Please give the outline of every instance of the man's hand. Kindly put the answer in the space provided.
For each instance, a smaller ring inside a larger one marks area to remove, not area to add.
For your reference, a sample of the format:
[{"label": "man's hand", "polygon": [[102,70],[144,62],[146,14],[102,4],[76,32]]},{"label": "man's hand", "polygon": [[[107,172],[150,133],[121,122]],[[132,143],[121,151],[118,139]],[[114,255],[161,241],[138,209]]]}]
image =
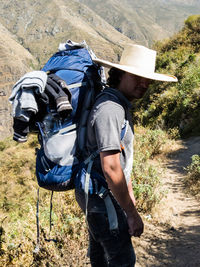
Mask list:
[{"label": "man's hand", "polygon": [[132,214],[127,214],[127,220],[129,228],[129,233],[131,236],[140,237],[144,230],[144,225],[142,219],[137,211],[135,210],[136,211]]}]

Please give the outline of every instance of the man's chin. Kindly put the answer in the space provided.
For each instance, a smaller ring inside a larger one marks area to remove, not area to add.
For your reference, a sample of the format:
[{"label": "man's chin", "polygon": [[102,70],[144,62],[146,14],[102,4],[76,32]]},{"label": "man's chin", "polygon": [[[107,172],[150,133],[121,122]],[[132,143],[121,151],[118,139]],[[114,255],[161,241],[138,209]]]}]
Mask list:
[{"label": "man's chin", "polygon": [[144,94],[145,96],[146,90],[140,90],[135,93],[135,98],[138,99],[143,98]]},{"label": "man's chin", "polygon": [[146,94],[145,93],[142,93],[135,95],[136,96],[133,98],[138,99],[144,98],[142,97]]}]

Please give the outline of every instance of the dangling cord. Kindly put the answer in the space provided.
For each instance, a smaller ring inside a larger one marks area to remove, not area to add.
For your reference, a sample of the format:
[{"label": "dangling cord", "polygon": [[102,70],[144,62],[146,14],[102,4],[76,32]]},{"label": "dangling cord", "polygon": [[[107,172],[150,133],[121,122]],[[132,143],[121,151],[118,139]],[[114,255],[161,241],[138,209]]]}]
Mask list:
[{"label": "dangling cord", "polygon": [[45,239],[45,241],[49,242],[52,241],[56,243],[57,241],[57,240],[52,238],[51,240],[51,236],[52,222],[52,212],[53,206],[52,202],[53,198],[53,193],[54,191],[51,192],[50,205],[50,210],[49,225],[49,239]]},{"label": "dangling cord", "polygon": [[36,216],[37,232],[37,243],[35,248],[33,252],[36,253],[38,253],[40,249],[40,237],[39,222],[39,189],[38,187],[37,193],[37,197],[36,212]]},{"label": "dangling cord", "polygon": [[53,206],[52,202],[53,196],[53,190],[51,193],[50,206],[50,223],[49,221],[50,225],[49,234],[49,238],[50,240],[50,236],[52,227],[52,210]]}]

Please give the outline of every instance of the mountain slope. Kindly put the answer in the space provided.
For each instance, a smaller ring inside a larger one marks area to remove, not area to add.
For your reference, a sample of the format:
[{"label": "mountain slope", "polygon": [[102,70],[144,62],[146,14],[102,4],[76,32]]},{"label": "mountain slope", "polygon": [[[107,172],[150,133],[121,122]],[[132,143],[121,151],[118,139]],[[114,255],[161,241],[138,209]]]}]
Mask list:
[{"label": "mountain slope", "polygon": [[94,11],[108,22],[114,27],[127,36],[137,42],[146,45],[150,45],[156,40],[160,40],[169,36],[178,31],[183,25],[184,20],[190,15],[193,14],[200,13],[200,4],[198,0],[193,1],[189,1],[169,0],[171,1],[161,0],[152,1],[146,0],[107,0],[103,1],[93,0],[77,0],[82,3],[94,10]]},{"label": "mountain slope", "polygon": [[151,45],[155,40],[159,40],[170,36],[181,28],[185,19],[192,14],[200,13],[200,2],[196,0],[187,1],[171,0],[168,1],[164,0],[106,0],[102,1],[94,0],[50,0],[45,0],[41,1],[37,0],[0,0],[0,22],[5,26],[13,33],[17,35],[21,44],[30,50],[43,64],[50,55],[57,50],[58,43],[71,39],[78,42],[85,39],[99,57],[104,57],[109,60],[112,59],[116,60],[121,52],[121,48],[131,39],[138,43],[146,45]]},{"label": "mountain slope", "polygon": [[8,98],[11,92],[11,88],[15,82],[19,79],[21,75],[28,71],[32,69],[32,67],[37,65],[37,62],[31,54],[27,50],[17,43],[15,36],[11,35],[7,29],[0,24],[0,74],[1,72],[0,79],[0,138],[2,139],[10,134],[11,134],[11,128],[12,120],[10,114],[11,110],[11,106],[9,102],[8,103]]},{"label": "mountain slope", "polygon": [[107,59],[116,59],[122,48],[126,43],[133,42],[128,38],[120,33],[91,10],[87,7],[73,0],[69,1],[63,0],[58,0],[48,1],[50,0],[36,1],[32,0],[28,1],[23,0],[19,1],[12,1],[2,0],[0,3],[0,22],[8,27],[9,30],[17,35],[21,43],[31,51],[33,55],[37,57],[43,65],[49,56],[56,51],[59,43],[64,42],[68,39],[78,42],[84,40],[89,44],[96,54],[100,57],[106,56]]}]

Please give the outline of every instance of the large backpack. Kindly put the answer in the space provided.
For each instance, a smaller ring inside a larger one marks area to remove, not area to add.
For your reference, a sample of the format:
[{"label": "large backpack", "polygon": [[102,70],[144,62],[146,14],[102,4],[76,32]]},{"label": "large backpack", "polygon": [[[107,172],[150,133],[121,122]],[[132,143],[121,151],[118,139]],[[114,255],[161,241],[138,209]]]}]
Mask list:
[{"label": "large backpack", "polygon": [[[89,48],[85,42],[78,44],[68,40],[65,45],[64,43],[59,52],[55,53],[48,61],[42,69],[49,77],[55,75],[58,82],[57,86],[61,85],[62,81],[64,81],[68,91],[70,92],[70,99],[72,110],[68,115],[64,117],[59,114],[55,108],[47,104],[43,110],[45,116],[39,116],[40,120],[36,121],[39,129],[39,141],[41,145],[37,152],[36,161],[36,174],[39,186],[52,191],[65,191],[74,188],[74,177],[80,174],[84,181],[84,189],[86,196],[86,219],[87,217],[87,212],[88,194],[91,188],[90,187],[91,182],[90,175],[94,158],[99,155],[98,151],[95,151],[85,159],[86,129],[88,116],[97,96],[100,97],[101,93],[104,88],[105,80],[105,76],[103,68],[95,64],[92,59],[95,55]],[[106,188],[102,187],[99,193],[105,200],[105,204],[109,211],[108,217],[111,231],[118,227],[115,209],[110,199]],[[37,216],[37,243],[35,253],[39,250],[39,196],[39,188],[38,191],[38,196],[36,218]],[[103,91],[119,99],[117,92],[113,92],[113,89],[106,89]],[[121,141],[125,135],[127,128],[126,119],[121,132]],[[51,230],[51,210],[50,212],[50,232]],[[82,168],[79,166],[85,166]]]},{"label": "large backpack", "polygon": [[42,69],[44,71],[48,73],[55,74],[67,83],[67,87],[71,94],[71,100],[72,110],[70,114],[65,118],[60,117],[59,114],[47,107],[47,113],[42,122],[37,123],[40,130],[40,139],[41,147],[37,153],[36,164],[36,174],[39,186],[54,191],[63,191],[73,188],[73,175],[84,155],[85,142],[86,136],[86,126],[88,116],[96,96],[102,88],[102,81],[104,77],[102,68],[93,63],[92,58],[94,55],[85,42],[79,44],[68,41],[64,46],[63,50],[56,53],[51,57]]},{"label": "large backpack", "polygon": [[[80,164],[84,159],[87,119],[96,97],[101,91],[105,82],[105,78],[104,69],[94,63],[92,59],[95,55],[85,42],[77,44],[69,40],[59,47],[60,51],[54,54],[47,62],[42,69],[48,76],[56,75],[56,79],[60,79],[58,86],[64,81],[68,91],[70,92],[70,99],[72,110],[66,117],[61,116],[51,105],[46,105],[45,116],[36,123],[39,129],[39,142],[41,146],[37,151],[36,162],[36,173],[38,184],[41,187],[52,191],[50,210],[50,232],[51,230],[51,216],[53,191],[65,191],[74,188],[74,178],[77,171],[79,170]],[[38,196],[36,217],[37,219],[37,244],[34,252],[38,252],[40,240],[39,227],[39,188],[38,190]],[[49,238],[48,241],[53,240]]]}]

